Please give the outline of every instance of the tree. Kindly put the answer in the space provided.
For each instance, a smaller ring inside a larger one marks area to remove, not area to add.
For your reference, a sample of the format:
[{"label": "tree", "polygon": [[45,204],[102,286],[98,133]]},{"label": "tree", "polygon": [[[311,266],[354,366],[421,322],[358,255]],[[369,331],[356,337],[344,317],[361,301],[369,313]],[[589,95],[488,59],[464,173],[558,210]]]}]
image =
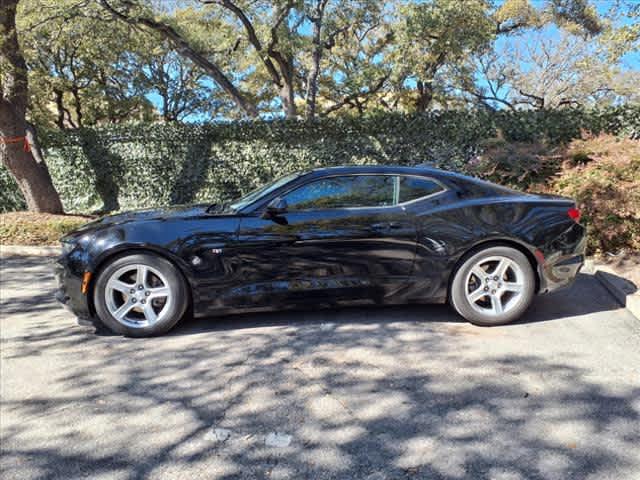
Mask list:
[{"label": "tree", "polygon": [[50,175],[41,155],[34,128],[30,128],[26,118],[29,97],[27,65],[22,54],[16,28],[16,11],[19,0],[0,0],[0,136],[3,140],[0,146],[0,157],[2,162],[14,177],[25,199],[29,210],[38,212],[55,213],[63,213],[63,207],[51,179]]},{"label": "tree", "polygon": [[[294,5],[293,0],[276,1],[272,2],[219,0],[199,0],[203,5],[217,5],[222,7],[232,14],[242,26],[245,34],[245,38],[255,50],[258,59],[266,70],[273,84],[279,91],[279,95],[285,116],[289,118],[294,118],[298,115],[295,100],[295,71],[293,53],[281,40],[281,33],[290,38],[293,34],[288,25],[287,20]],[[259,31],[269,32],[264,41],[260,39]]]},{"label": "tree", "polygon": [[345,111],[352,111],[363,114],[370,100],[382,91],[390,74],[388,63],[383,60],[386,48],[394,38],[385,19],[384,4],[371,0],[350,0],[334,1],[314,0],[305,5],[305,14],[312,27],[310,36],[305,38],[305,50],[310,50],[308,55],[302,54],[301,69],[307,69],[306,80],[306,115],[308,119],[314,118],[316,114],[327,115]]},{"label": "tree", "polygon": [[[536,62],[532,50],[502,51],[503,46],[552,24],[572,38],[576,49],[581,38],[590,45],[597,38],[600,46],[597,55],[569,67],[601,83],[592,100],[609,102],[631,97],[619,93],[636,77],[631,71],[615,71],[622,55],[640,37],[637,3],[621,0],[612,3],[610,18],[602,20],[587,0],[419,0],[190,0],[182,2],[158,2],[154,0],[23,0],[18,26],[23,54],[29,71],[30,119],[38,124],[66,129],[131,119],[160,119],[173,121],[211,114],[227,118],[283,116],[296,119],[302,111],[308,120],[323,115],[368,114],[377,111],[423,111],[434,108],[456,108],[472,102],[493,108],[529,108],[559,104],[562,100],[535,100],[536,90],[528,87],[542,77],[517,70],[523,62]],[[626,28],[609,28],[617,14]],[[616,68],[606,70],[605,54]],[[523,95],[512,88],[516,83],[522,86]],[[520,65],[506,64],[506,57]]]},{"label": "tree", "polygon": [[325,11],[330,0],[316,0],[307,16],[312,25],[312,37],[311,41],[312,45],[311,64],[307,77],[306,100],[306,118],[313,119],[316,114],[316,108],[318,88],[318,80],[320,72],[320,65],[324,49],[328,47],[327,43],[323,41],[323,31]]},{"label": "tree", "polygon": [[550,23],[554,23],[566,30],[587,35],[598,35],[604,28],[596,12],[586,0],[547,0],[536,8],[531,0],[506,0],[496,8],[487,0],[440,0],[433,2],[401,2],[400,15],[394,26],[398,36],[395,57],[397,84],[415,87],[415,109],[420,112],[429,108],[437,95],[446,96],[447,81],[443,81],[443,72],[458,71],[472,56],[487,52],[493,45],[497,38],[514,34],[526,28],[539,28]]},{"label": "tree", "polygon": [[189,60],[179,55],[161,41],[159,45],[149,49],[147,53],[137,57],[138,76],[136,80],[140,90],[148,94],[155,93],[159,98],[159,113],[165,121],[179,121],[192,115],[200,115],[209,114],[217,109],[218,104],[213,87],[207,83],[207,77],[204,72]]},{"label": "tree", "polygon": [[640,45],[640,30],[636,25],[618,21],[620,14],[633,15],[634,10],[621,11],[617,9],[606,14],[599,24],[598,35],[585,35],[584,30],[573,27],[561,30],[552,25],[537,29],[526,29],[488,51],[478,55],[457,72],[457,84],[473,101],[492,108],[507,107],[512,109],[521,108],[536,109],[614,104],[637,101],[639,97],[637,85],[640,80],[640,74],[636,71],[623,69],[621,60],[627,52],[636,51]]},{"label": "tree", "polygon": [[224,71],[217,61],[196,45],[180,29],[168,22],[154,16],[154,12],[145,6],[130,0],[99,0],[101,6],[114,17],[127,23],[151,30],[173,45],[174,49],[180,54],[192,61],[210,75],[213,80],[234,102],[240,110],[250,117],[255,117],[259,114],[257,107],[247,94],[241,91]]},{"label": "tree", "polygon": [[415,85],[415,108],[418,112],[427,110],[434,99],[438,87],[436,83],[437,75],[445,65],[459,62],[467,58],[472,53],[486,47],[492,40],[496,28],[495,23],[489,14],[489,4],[484,0],[443,0],[436,2],[417,3],[411,2],[399,8],[400,16],[396,27],[398,39],[394,54],[398,83],[406,85]]},{"label": "tree", "polygon": [[95,7],[91,8],[78,0],[23,0],[21,12],[16,22],[29,72],[30,117],[41,126],[55,126],[61,129],[75,128],[103,123],[134,119],[148,119],[152,117],[153,107],[137,81],[140,74],[139,57],[158,45],[158,38],[151,39],[126,24],[113,20],[100,18],[103,13],[102,9]]},{"label": "tree", "polygon": [[510,96],[513,102],[535,109],[554,108],[565,106],[583,106],[596,103],[615,103],[617,98],[629,96],[636,92],[638,85],[630,85],[615,63],[611,62],[606,52],[597,41],[591,41],[581,36],[575,36],[565,32],[556,37],[549,37],[539,33],[533,37],[537,41],[531,41],[531,35],[527,42],[514,45],[509,51],[504,51],[500,61],[504,67],[506,61],[517,67],[508,67],[511,71],[508,77],[511,88]]}]

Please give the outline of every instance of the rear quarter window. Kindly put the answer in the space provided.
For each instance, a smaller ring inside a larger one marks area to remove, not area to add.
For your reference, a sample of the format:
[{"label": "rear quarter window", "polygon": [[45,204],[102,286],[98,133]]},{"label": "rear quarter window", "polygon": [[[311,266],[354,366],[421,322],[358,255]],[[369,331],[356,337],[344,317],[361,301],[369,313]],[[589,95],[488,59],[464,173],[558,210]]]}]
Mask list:
[{"label": "rear quarter window", "polygon": [[402,203],[414,200],[434,194],[444,190],[442,186],[433,180],[425,178],[405,176],[407,177],[400,177],[399,202]]}]

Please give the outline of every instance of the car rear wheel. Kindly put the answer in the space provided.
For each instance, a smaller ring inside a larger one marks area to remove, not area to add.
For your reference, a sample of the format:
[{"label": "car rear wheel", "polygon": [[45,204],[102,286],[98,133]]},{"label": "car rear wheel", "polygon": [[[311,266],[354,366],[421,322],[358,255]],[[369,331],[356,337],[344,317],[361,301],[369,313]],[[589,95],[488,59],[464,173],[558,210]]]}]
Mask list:
[{"label": "car rear wheel", "polygon": [[154,336],[167,332],[182,318],[188,305],[188,291],[182,275],[172,263],[165,259],[151,254],[135,254],[117,258],[106,266],[99,275],[94,290],[94,303],[98,316],[104,325],[113,332],[134,337]]},{"label": "car rear wheel", "polygon": [[535,291],[535,274],[526,256],[518,250],[509,247],[497,246],[483,249],[468,256],[456,271],[451,285],[450,302],[457,312],[470,322],[478,325],[487,326],[506,324],[519,318],[531,304]]}]

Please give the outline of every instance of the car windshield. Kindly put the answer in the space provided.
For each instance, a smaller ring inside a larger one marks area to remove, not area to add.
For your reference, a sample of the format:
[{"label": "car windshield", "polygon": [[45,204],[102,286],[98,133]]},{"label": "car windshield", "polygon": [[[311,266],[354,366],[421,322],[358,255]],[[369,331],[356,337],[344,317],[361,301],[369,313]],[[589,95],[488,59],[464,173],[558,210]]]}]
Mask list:
[{"label": "car windshield", "polygon": [[228,205],[225,210],[229,210],[235,212],[239,211],[260,198],[270,193],[283,185],[300,176],[300,173],[295,173],[284,176],[253,191],[241,198]]}]

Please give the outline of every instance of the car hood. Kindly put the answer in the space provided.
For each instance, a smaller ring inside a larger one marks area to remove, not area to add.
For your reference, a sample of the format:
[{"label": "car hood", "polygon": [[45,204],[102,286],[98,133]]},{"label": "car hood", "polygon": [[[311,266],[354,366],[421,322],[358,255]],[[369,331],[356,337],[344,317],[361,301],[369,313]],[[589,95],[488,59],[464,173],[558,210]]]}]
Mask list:
[{"label": "car hood", "polygon": [[213,209],[211,204],[197,204],[193,205],[182,205],[135,210],[109,215],[100,218],[90,222],[61,238],[61,241],[71,241],[100,229],[116,225],[133,222],[156,220],[183,219],[205,215],[215,215],[215,213],[210,213]]}]

